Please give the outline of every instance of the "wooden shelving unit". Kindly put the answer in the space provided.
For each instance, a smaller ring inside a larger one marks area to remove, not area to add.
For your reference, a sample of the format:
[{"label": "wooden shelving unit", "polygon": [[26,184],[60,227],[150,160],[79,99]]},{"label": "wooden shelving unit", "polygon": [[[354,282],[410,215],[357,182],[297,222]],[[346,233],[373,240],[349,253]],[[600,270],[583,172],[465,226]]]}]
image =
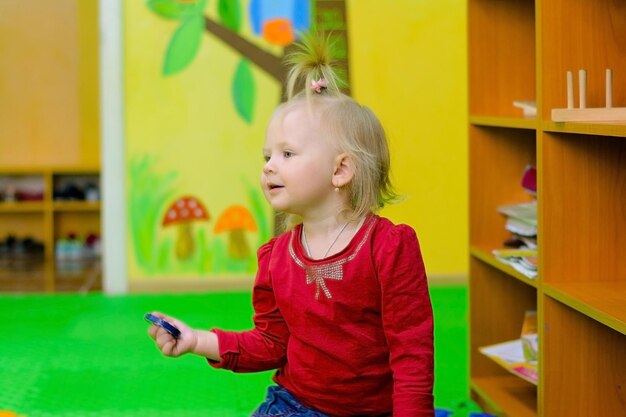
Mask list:
[{"label": "wooden shelving unit", "polygon": [[[604,106],[604,69],[614,69],[613,104],[626,107],[626,9],[618,2],[610,0],[468,0],[469,58],[470,249],[470,372],[472,397],[488,411],[501,416],[626,416],[626,201],[626,122],[551,122],[551,109],[566,107],[566,71],[587,70],[587,107]],[[536,164],[538,175],[538,217],[539,277],[530,280],[495,259],[491,254],[510,234],[504,229],[505,218],[496,211],[498,206],[531,200],[519,185],[525,165]],[[539,348],[539,380],[536,386],[517,378],[478,352],[477,348],[519,338],[525,310],[538,310]],[[524,117],[513,101],[537,101],[537,117]]]},{"label": "wooden shelving unit", "polygon": [[[86,1],[66,2],[62,5],[50,2],[25,0],[17,2],[2,2],[0,36],[12,41],[3,45],[3,58],[0,62],[0,79],[5,80],[0,98],[2,134],[0,138],[0,240],[6,242],[9,233],[22,240],[29,236],[44,244],[44,254],[31,250],[14,250],[12,244],[0,246],[0,292],[44,292],[73,291],[87,288],[99,290],[100,282],[98,262],[86,262],[82,265],[60,265],[56,261],[54,243],[69,231],[82,235],[89,232],[100,233],[100,204],[84,202],[68,203],[54,201],[53,189],[65,177],[84,174],[99,180],[100,167],[99,14],[98,2]],[[33,177],[45,194],[39,201],[24,201],[34,196],[23,195],[11,202],[11,190],[5,189],[2,179]]]},{"label": "wooden shelving unit", "polygon": [[99,168],[91,166],[64,166],[43,168],[15,167],[0,167],[0,179],[7,181],[28,178],[35,182],[40,183],[43,191],[42,199],[37,201],[5,201],[0,198],[0,239],[5,239],[10,235],[22,240],[29,237],[44,245],[43,253],[0,253],[0,291],[53,292],[70,290],[75,291],[86,285],[91,289],[97,289],[101,284],[100,260],[96,258],[74,260],[62,263],[55,254],[55,246],[59,239],[73,233],[82,238],[91,233],[101,236],[100,215],[100,201],[65,201],[54,198],[54,190],[62,187],[64,182],[86,180],[96,184],[99,190]]}]

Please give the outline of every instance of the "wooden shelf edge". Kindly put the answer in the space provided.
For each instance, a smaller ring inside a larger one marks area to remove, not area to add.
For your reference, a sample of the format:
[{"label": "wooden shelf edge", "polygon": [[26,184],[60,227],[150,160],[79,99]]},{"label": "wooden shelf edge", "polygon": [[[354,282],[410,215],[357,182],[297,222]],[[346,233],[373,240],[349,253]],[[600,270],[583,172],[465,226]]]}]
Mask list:
[{"label": "wooden shelf edge", "polygon": [[547,132],[581,134],[605,136],[622,137],[626,137],[626,123],[614,122],[564,122],[544,121],[542,124],[542,129]]},{"label": "wooden shelf edge", "polygon": [[82,212],[99,211],[101,207],[101,203],[99,201],[95,202],[83,201],[65,201],[67,202],[59,201],[53,201],[53,207],[54,211]]},{"label": "wooden shelf edge", "polygon": [[101,174],[99,166],[91,165],[78,165],[76,166],[62,166],[52,167],[50,170],[53,174],[58,176],[73,175],[99,175]]},{"label": "wooden shelf edge", "polygon": [[478,126],[499,127],[508,128],[525,129],[536,130],[538,126],[538,120],[535,118],[524,118],[504,117],[488,116],[470,115],[469,120],[470,124]]},{"label": "wooden shelf edge", "polygon": [[[10,203],[0,202],[0,213],[42,213],[51,209],[49,201],[44,202],[22,202]],[[78,201],[74,202],[60,202],[56,201],[51,203],[53,211],[81,212],[101,211],[101,203],[99,202]]]},{"label": "wooden shelf edge", "polygon": [[6,202],[0,202],[0,213],[34,213],[43,212],[45,208],[45,203],[42,201],[35,201],[31,202],[12,202],[14,203]]},{"label": "wooden shelf edge", "polygon": [[101,169],[99,164],[79,164],[75,165],[45,165],[37,166],[27,165],[5,166],[0,167],[0,174],[3,175],[62,175],[85,174],[95,174],[99,175]]},{"label": "wooden shelf edge", "polygon": [[530,384],[512,375],[496,376],[472,377],[470,380],[470,388],[475,397],[476,401],[489,412],[500,416],[533,417],[537,417],[537,403],[536,398],[537,392],[537,388]]},{"label": "wooden shelf edge", "polygon": [[470,246],[470,254],[476,258],[510,276],[532,287],[537,288],[537,281],[539,277],[532,279],[529,278],[517,271],[510,266],[498,260],[495,256],[491,254],[491,250],[474,246]]},{"label": "wooden shelf edge", "polygon": [[[604,307],[602,300],[598,301],[596,306],[593,300],[593,292],[590,292],[591,296],[588,300],[569,291],[567,286],[575,285],[580,288],[584,292],[583,287],[589,288],[589,284],[581,283],[583,284],[570,283],[560,287],[559,284],[547,284],[543,283],[543,292],[550,297],[588,317],[620,333],[626,335],[626,311],[623,317],[618,317],[607,312]],[[624,285],[619,288],[612,289],[611,283],[606,283],[606,291],[618,294],[622,293]]]}]

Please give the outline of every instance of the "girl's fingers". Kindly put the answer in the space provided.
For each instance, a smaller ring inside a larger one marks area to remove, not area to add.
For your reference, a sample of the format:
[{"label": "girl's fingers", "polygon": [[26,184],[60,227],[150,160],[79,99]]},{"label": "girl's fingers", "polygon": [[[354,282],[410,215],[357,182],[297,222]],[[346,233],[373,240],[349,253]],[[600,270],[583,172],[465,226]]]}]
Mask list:
[{"label": "girl's fingers", "polygon": [[176,345],[176,342],[172,337],[171,340],[165,342],[161,348],[162,353],[167,356],[172,356]]},{"label": "girl's fingers", "polygon": [[168,342],[170,342],[175,341],[175,340],[172,335],[168,333],[164,328],[158,327],[156,333],[156,341],[158,345],[162,345]]},{"label": "girl's fingers", "polygon": [[149,326],[148,331],[148,332],[150,336],[153,340],[156,340],[158,330],[159,326],[152,324],[154,325]]}]

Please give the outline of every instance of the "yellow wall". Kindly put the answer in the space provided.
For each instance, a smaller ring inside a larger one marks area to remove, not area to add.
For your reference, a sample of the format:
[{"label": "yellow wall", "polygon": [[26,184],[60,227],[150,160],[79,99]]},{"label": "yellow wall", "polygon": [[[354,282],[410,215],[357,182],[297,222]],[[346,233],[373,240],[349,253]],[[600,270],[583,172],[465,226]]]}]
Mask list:
[{"label": "yellow wall", "polygon": [[3,0],[0,9],[0,50],[2,54],[0,61],[0,163],[9,166],[68,165],[95,165],[99,163],[98,42],[97,2],[74,0],[43,1],[37,0]]},{"label": "yellow wall", "polygon": [[358,101],[372,108],[381,119],[387,130],[391,145],[393,177],[400,192],[408,197],[404,202],[384,210],[383,214],[395,221],[411,224],[417,231],[430,277],[465,275],[467,271],[467,208],[467,116],[466,33],[466,0],[398,0],[383,2],[379,0],[350,0],[348,11],[348,27],[350,39],[350,66],[353,94]]},{"label": "yellow wall", "polygon": [[[348,0],[348,26],[350,41],[352,87],[355,98],[373,109],[387,128],[392,148],[394,177],[398,190],[409,197],[405,201],[382,212],[396,221],[411,224],[418,232],[430,276],[464,274],[467,270],[467,233],[466,58],[466,0]],[[52,2],[33,0],[3,0],[0,16],[0,121],[2,136],[0,143],[0,164],[32,164],[97,163],[99,145],[97,61],[97,3],[77,0],[59,0]]]}]

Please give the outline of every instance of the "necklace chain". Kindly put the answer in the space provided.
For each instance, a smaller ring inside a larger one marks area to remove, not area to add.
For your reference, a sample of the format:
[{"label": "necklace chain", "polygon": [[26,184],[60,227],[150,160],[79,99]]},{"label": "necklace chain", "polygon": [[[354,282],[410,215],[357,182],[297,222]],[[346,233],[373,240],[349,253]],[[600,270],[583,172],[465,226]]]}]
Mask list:
[{"label": "necklace chain", "polygon": [[[350,222],[346,222],[341,229],[322,257],[321,259],[326,258],[332,248],[342,234]],[[305,230],[303,225],[302,230],[303,241],[306,252],[309,257],[312,257],[308,244]]]}]

